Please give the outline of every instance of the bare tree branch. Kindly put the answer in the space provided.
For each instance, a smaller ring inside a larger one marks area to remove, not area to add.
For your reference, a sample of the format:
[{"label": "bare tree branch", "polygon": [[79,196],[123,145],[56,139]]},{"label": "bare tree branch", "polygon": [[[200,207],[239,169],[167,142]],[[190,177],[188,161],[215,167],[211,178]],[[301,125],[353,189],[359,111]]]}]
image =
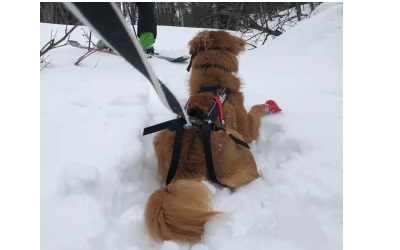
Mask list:
[{"label": "bare tree branch", "polygon": [[83,35],[86,39],[86,41],[89,45],[88,46],[90,50],[90,45],[93,45],[93,47],[96,47],[96,44],[92,41],[91,36],[91,32],[92,34],[91,30],[89,34],[88,33],[83,27],[82,29],[83,32],[82,37]]},{"label": "bare tree branch", "polygon": [[[78,25],[76,24],[68,31],[66,33],[61,39],[56,42],[55,41],[55,36],[42,48],[40,52],[40,56],[44,55],[46,53],[52,49],[67,45],[67,44],[69,40],[70,35],[73,31],[74,29],[78,27]],[[61,42],[63,42],[67,37],[68,39],[66,43],[66,44],[58,46]]]},{"label": "bare tree branch", "polygon": [[48,64],[50,64],[51,60],[45,63],[45,65],[39,70],[41,71],[46,67],[47,67]]}]

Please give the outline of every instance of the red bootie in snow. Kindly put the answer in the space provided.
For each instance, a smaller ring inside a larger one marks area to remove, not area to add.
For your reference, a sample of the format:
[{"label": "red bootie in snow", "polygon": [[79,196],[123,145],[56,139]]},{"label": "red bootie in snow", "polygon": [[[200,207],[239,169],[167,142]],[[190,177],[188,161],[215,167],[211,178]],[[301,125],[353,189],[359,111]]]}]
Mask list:
[{"label": "red bootie in snow", "polygon": [[280,109],[276,102],[272,100],[269,100],[263,105],[268,109],[268,113],[274,113],[282,111],[281,107]]}]

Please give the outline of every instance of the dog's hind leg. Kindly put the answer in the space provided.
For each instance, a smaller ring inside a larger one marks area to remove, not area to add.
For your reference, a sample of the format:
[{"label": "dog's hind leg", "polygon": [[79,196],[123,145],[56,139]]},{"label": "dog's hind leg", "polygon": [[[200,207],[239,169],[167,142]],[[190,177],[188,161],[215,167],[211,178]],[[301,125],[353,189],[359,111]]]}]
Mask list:
[{"label": "dog's hind leg", "polygon": [[237,120],[236,119],[237,127],[233,129],[235,129],[242,135],[245,142],[249,143],[252,141],[257,139],[259,135],[259,131],[261,123],[261,117],[267,114],[267,110],[263,104],[259,105],[255,105],[249,110],[248,114],[244,108],[245,107],[241,107],[236,110],[236,114]]},{"label": "dog's hind leg", "polygon": [[238,171],[231,175],[222,177],[219,177],[221,183],[228,186],[232,188],[238,188],[260,177],[256,167],[255,162],[251,162],[239,161],[238,163],[230,167],[237,169]]},{"label": "dog's hind leg", "polygon": [[264,105],[260,104],[262,105],[254,105],[251,109],[248,114],[249,122],[248,134],[244,136],[244,140],[248,142],[250,142],[257,139],[259,135],[259,131],[261,123],[261,117],[267,114],[267,111]]}]

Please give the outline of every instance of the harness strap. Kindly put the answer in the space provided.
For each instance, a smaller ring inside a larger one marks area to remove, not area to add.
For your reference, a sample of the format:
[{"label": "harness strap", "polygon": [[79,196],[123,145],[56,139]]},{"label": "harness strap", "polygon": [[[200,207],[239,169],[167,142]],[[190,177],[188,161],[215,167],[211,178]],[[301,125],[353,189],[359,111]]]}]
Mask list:
[{"label": "harness strap", "polygon": [[213,92],[216,96],[216,91],[218,87],[216,86],[202,86],[204,87],[199,87],[201,88],[197,91],[198,95],[200,93],[209,92]]},{"label": "harness strap", "polygon": [[194,58],[196,55],[196,53],[191,56],[189,64],[186,70],[187,70],[189,73],[192,66],[192,62]]},{"label": "harness strap", "polygon": [[215,183],[222,186],[231,188],[227,186],[219,182],[219,181],[216,176],[212,158],[211,143],[210,127],[204,122],[202,127],[203,135],[203,149],[205,157],[205,160],[207,168],[207,172],[210,179]]},{"label": "harness strap", "polygon": [[234,136],[229,132],[225,129],[221,127],[215,127],[215,131],[219,131],[222,130],[226,132],[230,138],[231,139],[237,144],[241,145],[243,147],[250,149],[250,146],[245,142],[244,141],[239,139]]},{"label": "harness strap", "polygon": [[250,149],[250,146],[245,142],[237,138],[231,134],[232,133],[227,132],[229,137],[236,143],[246,148]]},{"label": "harness strap", "polygon": [[171,131],[175,131],[178,127],[178,121],[177,119],[173,119],[173,120],[168,121],[158,124],[151,126],[145,128],[143,132],[143,135],[147,135],[164,129],[168,129]]},{"label": "harness strap", "polygon": [[[210,180],[219,185],[230,188],[230,187],[220,183],[216,176],[212,158],[211,143],[211,130],[216,131],[222,130],[227,132],[229,137],[236,143],[246,148],[250,149],[249,145],[243,141],[235,137],[224,129],[223,127],[216,126],[214,122],[218,115],[220,116],[221,124],[224,124],[223,104],[227,98],[230,89],[224,88],[219,95],[214,95],[214,102],[207,115],[203,113],[195,107],[188,112],[189,116],[195,116],[201,119],[201,124],[194,124],[202,129],[203,135],[203,148],[207,170]],[[183,141],[184,125],[186,124],[186,120],[179,116],[178,118],[145,128],[143,134],[145,135],[165,129],[172,131],[176,131],[175,136],[173,150],[171,158],[170,168],[169,168],[166,181],[166,186],[171,182],[175,175],[179,165],[180,155]],[[205,87],[199,91],[205,91],[216,90],[215,87]]]},{"label": "harness strap", "polygon": [[166,185],[167,185],[171,182],[175,175],[179,165],[180,156],[181,148],[182,148],[183,134],[184,130],[182,126],[177,128],[174,141],[174,145],[171,159],[170,168],[169,168],[166,181]]}]

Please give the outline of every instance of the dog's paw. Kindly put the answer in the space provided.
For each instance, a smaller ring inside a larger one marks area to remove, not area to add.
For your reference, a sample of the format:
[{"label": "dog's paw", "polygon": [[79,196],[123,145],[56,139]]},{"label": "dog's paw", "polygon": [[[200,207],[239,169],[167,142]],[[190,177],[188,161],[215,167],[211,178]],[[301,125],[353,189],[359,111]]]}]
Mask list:
[{"label": "dog's paw", "polygon": [[272,113],[281,112],[282,110],[277,104],[276,102],[272,100],[267,100],[265,104],[263,104],[267,111],[267,113]]}]

